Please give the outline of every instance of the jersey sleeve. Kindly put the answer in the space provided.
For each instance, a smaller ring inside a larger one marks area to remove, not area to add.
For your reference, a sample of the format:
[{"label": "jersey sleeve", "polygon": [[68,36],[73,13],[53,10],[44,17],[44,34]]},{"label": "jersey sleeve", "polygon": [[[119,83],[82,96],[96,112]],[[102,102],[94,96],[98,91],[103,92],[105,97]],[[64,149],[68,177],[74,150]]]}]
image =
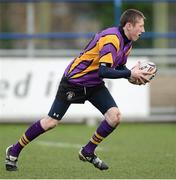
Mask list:
[{"label": "jersey sleeve", "polygon": [[110,66],[112,66],[115,60],[117,53],[117,52],[119,49],[120,43],[118,37],[115,35],[107,35],[105,36],[100,38],[99,43],[100,60],[98,61],[101,63],[108,63],[112,65]]}]

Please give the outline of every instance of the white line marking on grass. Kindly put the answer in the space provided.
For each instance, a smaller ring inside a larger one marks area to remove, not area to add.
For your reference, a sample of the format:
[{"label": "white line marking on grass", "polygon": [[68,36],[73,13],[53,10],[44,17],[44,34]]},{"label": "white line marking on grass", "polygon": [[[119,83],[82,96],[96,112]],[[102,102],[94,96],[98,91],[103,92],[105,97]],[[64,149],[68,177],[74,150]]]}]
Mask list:
[{"label": "white line marking on grass", "polygon": [[[63,148],[71,148],[78,149],[82,147],[82,145],[80,144],[76,144],[61,142],[56,142],[42,141],[36,141],[35,143],[39,145],[46,146],[54,147]],[[105,148],[98,147],[97,150],[102,151],[108,151],[106,150],[105,149]]]}]

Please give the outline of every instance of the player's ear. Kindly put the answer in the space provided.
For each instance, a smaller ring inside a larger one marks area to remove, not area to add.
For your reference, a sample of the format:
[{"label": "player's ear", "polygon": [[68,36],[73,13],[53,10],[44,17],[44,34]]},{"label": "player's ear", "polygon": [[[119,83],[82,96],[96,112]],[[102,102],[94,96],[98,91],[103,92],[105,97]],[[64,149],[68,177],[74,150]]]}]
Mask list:
[{"label": "player's ear", "polygon": [[128,30],[131,28],[131,23],[129,22],[127,22],[126,25],[125,25]]}]

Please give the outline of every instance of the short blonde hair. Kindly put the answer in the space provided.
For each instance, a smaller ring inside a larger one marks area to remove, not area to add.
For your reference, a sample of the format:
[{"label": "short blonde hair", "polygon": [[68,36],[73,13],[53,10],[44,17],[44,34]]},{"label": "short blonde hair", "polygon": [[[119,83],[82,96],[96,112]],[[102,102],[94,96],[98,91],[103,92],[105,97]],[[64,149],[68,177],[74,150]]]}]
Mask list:
[{"label": "short blonde hair", "polygon": [[125,26],[127,22],[129,22],[133,24],[134,24],[136,23],[138,18],[146,19],[143,13],[138,10],[134,9],[127,9],[127,10],[123,12],[120,18],[120,24],[123,28]]}]

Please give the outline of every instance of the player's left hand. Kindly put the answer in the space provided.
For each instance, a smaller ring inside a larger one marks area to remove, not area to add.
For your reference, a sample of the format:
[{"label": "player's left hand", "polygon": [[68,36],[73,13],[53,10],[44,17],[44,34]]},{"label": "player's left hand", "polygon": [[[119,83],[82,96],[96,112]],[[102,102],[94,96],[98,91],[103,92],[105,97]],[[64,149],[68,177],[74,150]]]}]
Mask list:
[{"label": "player's left hand", "polygon": [[143,85],[141,84],[145,85],[148,81],[149,83],[149,81],[146,76],[146,75],[150,75],[153,73],[149,72],[144,71],[146,70],[141,70],[140,67],[140,61],[138,61],[138,62],[131,70],[131,75],[130,79],[133,79],[134,80],[134,84]]}]

